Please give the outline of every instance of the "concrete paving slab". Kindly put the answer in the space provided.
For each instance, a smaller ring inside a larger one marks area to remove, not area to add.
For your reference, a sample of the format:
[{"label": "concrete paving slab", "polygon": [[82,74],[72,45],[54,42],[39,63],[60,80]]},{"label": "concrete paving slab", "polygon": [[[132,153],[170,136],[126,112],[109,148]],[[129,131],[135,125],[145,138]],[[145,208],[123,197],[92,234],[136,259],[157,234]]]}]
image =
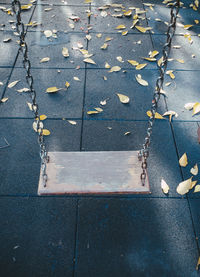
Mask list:
[{"label": "concrete paving slab", "polygon": [[[147,122],[139,121],[121,121],[97,120],[84,121],[83,129],[82,146],[82,151],[124,151],[133,150],[135,151],[141,149],[146,134]],[[161,190],[161,177],[167,182],[170,187],[169,197],[181,197],[176,192],[176,187],[181,180],[180,172],[172,135],[170,129],[169,123],[165,121],[161,121],[157,120],[154,125],[150,149],[150,154],[148,162],[148,172],[150,183],[150,191],[153,193],[148,197],[167,197]],[[128,135],[123,135],[128,132],[132,133]]]},{"label": "concrete paving slab", "polygon": [[[61,69],[60,73],[55,69],[32,69],[32,73],[34,80],[34,85],[36,92],[37,96],[37,100],[39,107],[40,113],[46,115],[50,118],[59,118],[66,117],[70,118],[74,117],[78,118],[82,117],[82,112],[84,89],[84,70],[75,71],[63,69]],[[27,88],[26,77],[25,70],[21,68],[15,68],[11,77],[10,82],[17,80],[21,80],[18,84],[12,88],[7,88],[4,96],[10,99],[0,108],[0,117],[32,117],[32,112],[28,107],[27,102],[31,102],[29,93],[25,92],[23,93],[17,92],[18,89]],[[46,89],[50,87],[54,87],[61,88],[57,93],[46,93]],[[70,86],[68,89],[64,86],[67,80],[70,84]],[[75,76],[79,77],[80,81],[76,81],[72,78]]]},{"label": "concrete paving slab", "polygon": [[172,73],[174,73],[176,77],[175,80],[171,81],[169,75],[166,79],[166,84],[169,80],[171,83],[171,85],[167,87],[164,87],[165,90],[167,95],[166,102],[167,102],[168,110],[172,110],[178,113],[178,117],[174,117],[174,120],[182,121],[186,120],[193,121],[198,121],[200,118],[199,114],[197,114],[193,116],[193,111],[191,110],[187,110],[184,108],[185,104],[190,103],[194,103],[198,102],[199,96],[199,77],[200,71],[176,71]]},{"label": "concrete paving slab", "polygon": [[[16,57],[18,52],[19,46],[16,42],[18,39],[13,33],[12,31],[0,31],[0,50],[1,48],[0,55],[0,66],[6,66],[13,67]],[[2,41],[6,39],[12,39],[6,43]]]},{"label": "concrete paving slab", "polygon": [[[180,157],[185,153],[187,154],[188,160],[188,165],[184,168],[183,166],[182,169],[184,180],[185,180],[191,177],[190,169],[197,163],[199,168],[200,166],[200,161],[199,148],[198,137],[197,133],[198,125],[196,122],[174,122],[173,125],[176,143],[178,151]],[[191,198],[198,198],[200,197],[200,193],[199,192],[195,193],[194,194],[192,189],[189,194],[190,199]],[[199,180],[200,174],[199,172],[198,175],[194,176],[193,179],[198,181],[197,184],[199,184]]]},{"label": "concrete paving slab", "polygon": [[141,8],[142,6],[142,4],[140,0],[134,0],[134,2],[131,0],[124,1],[118,0],[92,0],[91,2],[91,6],[95,6],[100,7],[100,6],[116,4],[121,5],[127,9],[130,7],[137,7]]},{"label": "concrete paving slab", "polygon": [[[115,28],[121,24],[125,25],[126,28],[120,31],[126,31],[130,33],[141,33],[135,28],[130,28],[133,24],[133,16],[135,13],[133,10],[133,15],[128,17],[125,16],[121,18],[112,16],[118,14],[124,14],[122,13],[124,12],[120,11],[115,12],[113,6],[103,12],[107,12],[107,16],[102,15],[101,10],[98,10],[98,7],[92,7],[91,10],[93,14],[91,15],[90,20],[90,27],[91,25],[93,31],[99,32],[110,33],[115,33],[120,32]],[[147,23],[146,19],[145,14],[140,14],[140,18],[138,23],[137,24],[138,26],[147,27]],[[135,5],[135,1],[132,5],[143,10],[143,8],[141,4],[139,5]]]},{"label": "concrete paving slab", "polygon": [[[56,38],[47,39],[43,33],[37,32],[28,32],[26,38],[27,43],[29,51],[29,56],[31,63],[32,67],[47,68],[70,68],[74,69],[78,66],[85,69],[85,64],[83,61],[84,58],[78,48],[79,42],[86,50],[87,44],[85,36],[81,33],[70,33],[58,32]],[[62,52],[63,47],[68,48],[69,53],[69,57],[63,57]],[[20,55],[15,66],[22,67],[22,55]],[[40,63],[40,60],[45,57],[49,57],[50,59],[49,61],[44,63]]]},{"label": "concrete paving slab", "polygon": [[172,276],[177,277],[200,276],[195,269],[198,253],[195,240],[189,209],[186,200],[164,199],[91,199],[81,199],[79,203],[79,210],[78,233],[77,255],[76,276],[104,276],[108,277],[113,276],[152,276],[161,275],[164,277]]},{"label": "concrete paving slab", "polygon": [[71,0],[41,0],[37,1],[38,6],[39,4],[43,4],[48,5],[46,4],[53,5],[59,5],[64,6],[68,5],[81,6],[89,6],[88,2],[87,4],[86,1],[82,0],[75,0],[77,1]]},{"label": "concrete paving slab", "polygon": [[[1,160],[0,164],[1,177],[0,194],[2,195],[37,194],[37,190],[40,170],[40,163],[39,148],[37,140],[37,135],[32,128],[33,119],[1,119],[0,131]],[[51,133],[49,137],[45,137],[46,144],[49,151],[80,151],[81,122],[77,120],[77,125],[72,125],[65,120],[45,120],[44,125]],[[4,137],[10,146],[5,148],[6,144]]]},{"label": "concrete paving slab", "polygon": [[73,266],[74,239],[75,225],[76,203],[73,199],[43,198],[16,198],[0,198],[0,207],[4,212],[0,214],[1,226],[1,234],[0,239],[2,256],[0,256],[1,272],[1,277],[10,276],[42,276],[72,276]]},{"label": "concrete paving slab", "polygon": [[0,97],[2,97],[4,90],[6,86],[6,84],[11,73],[12,68],[0,68],[0,85],[1,83],[0,88]]},{"label": "concrete paving slab", "polygon": [[[136,120],[144,120],[148,119],[146,113],[150,108],[156,82],[156,78],[158,77],[158,72],[155,70],[143,70],[139,71],[135,70],[127,70],[124,74],[122,71],[109,73],[108,70],[102,70],[91,69],[87,71],[86,82],[85,107],[84,105],[85,116],[88,118],[127,119]],[[121,103],[117,95],[117,93],[123,94],[129,97],[130,101],[128,104]],[[150,86],[143,86],[138,83],[135,76],[141,74],[142,78],[148,82]],[[94,109],[96,107],[100,107],[104,110],[100,114],[88,115],[87,112]],[[159,104],[159,113],[165,113],[165,107],[162,97]],[[100,101],[107,100],[108,100],[105,106],[100,105]],[[107,81],[104,81],[103,76],[107,76]],[[120,65],[117,62],[113,65]]]},{"label": "concrete paving slab", "polygon": [[[193,42],[192,44],[190,43],[188,39],[183,36],[179,36],[175,35],[173,39],[172,46],[169,59],[170,58],[175,59],[168,63],[168,69],[173,69],[194,70],[199,70],[200,64],[200,56],[199,49],[200,37],[196,36],[192,36],[191,38]],[[154,48],[160,52],[161,51],[166,40],[166,36],[162,35],[153,35],[152,37]],[[183,60],[185,62],[184,63],[177,61],[177,59]],[[179,47],[177,50],[177,46]]]},{"label": "concrete paving slab", "polygon": [[[70,31],[82,31],[87,30],[88,22],[88,17],[85,11],[86,9],[87,11],[87,6],[85,7],[69,6],[70,5],[64,6],[66,5],[62,6],[58,5],[59,6],[51,5],[53,6],[45,5],[37,5],[33,15],[32,21],[36,21],[41,24],[42,24],[32,30],[43,30],[41,31],[47,30]],[[70,19],[74,15],[78,17],[78,18],[79,19],[75,20]],[[70,24],[74,24],[74,28],[70,27],[69,23]],[[44,10],[50,8],[52,8],[52,10],[46,11]]]},{"label": "concrete paving slab", "polygon": [[[141,64],[147,64],[146,68],[151,69],[157,69],[157,64],[154,62],[150,62],[142,58],[149,57],[149,52],[154,50],[150,35],[148,34],[128,34],[127,36],[123,36],[120,34],[102,34],[102,38],[98,38],[96,33],[91,33],[92,39],[89,41],[88,48],[89,53],[94,54],[93,59],[97,65],[88,64],[88,68],[97,68],[95,67],[105,68],[105,62],[108,62],[111,66],[118,65],[124,68],[136,68],[132,65],[126,60],[135,60]],[[117,61],[117,57],[121,56],[124,62]],[[105,42],[108,46],[107,45],[107,49],[101,49]],[[106,43],[106,39],[112,39]]]},{"label": "concrete paving slab", "polygon": [[189,199],[190,207],[191,211],[194,224],[196,239],[199,246],[200,227],[199,220],[200,216],[199,209],[200,203],[200,199]]}]

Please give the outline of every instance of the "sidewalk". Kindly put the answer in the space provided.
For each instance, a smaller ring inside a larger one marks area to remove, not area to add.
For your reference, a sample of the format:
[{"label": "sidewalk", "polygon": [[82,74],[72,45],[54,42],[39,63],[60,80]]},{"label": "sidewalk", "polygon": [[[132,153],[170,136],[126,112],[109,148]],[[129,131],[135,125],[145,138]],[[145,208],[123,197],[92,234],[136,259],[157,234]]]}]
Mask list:
[{"label": "sidewalk", "polygon": [[[200,167],[200,147],[198,141],[197,130],[200,125],[199,114],[192,116],[192,112],[183,108],[186,103],[199,101],[200,54],[200,24],[193,21],[200,20],[200,10],[194,11],[189,5],[191,1],[181,1],[185,4],[180,10],[176,34],[173,40],[168,70],[173,70],[176,79],[171,79],[168,73],[165,77],[165,83],[171,83],[164,87],[167,97],[160,100],[158,111],[160,115],[169,110],[177,112],[179,117],[173,117],[172,122],[166,117],[162,120],[156,119],[153,130],[148,169],[151,191],[151,195],[85,196],[37,196],[37,190],[40,167],[39,147],[36,134],[32,129],[33,115],[26,102],[31,102],[29,93],[16,91],[27,87],[22,61],[22,55],[18,51],[17,39],[12,28],[15,17],[8,14],[4,8],[10,8],[9,1],[0,0],[0,83],[0,98],[8,100],[0,105],[0,243],[0,276],[39,277],[55,276],[98,277],[152,277],[156,276],[169,277],[194,277],[200,274],[195,268],[200,254],[198,238],[200,234],[200,193],[190,192],[182,197],[176,191],[177,184],[191,176],[190,169],[197,163]],[[145,6],[142,1],[94,0],[90,1],[78,0],[34,1],[31,8],[23,12],[23,21],[28,24],[26,38],[40,113],[48,116],[43,125],[52,133],[45,140],[49,151],[102,151],[139,150],[144,142],[148,119],[146,113],[150,108],[156,82],[159,73],[156,62],[145,61],[142,57],[149,57],[149,52],[155,50],[159,52],[156,60],[162,56],[161,51],[166,39],[166,33],[170,10],[159,0],[150,0]],[[123,14],[123,10],[128,11],[131,6],[134,16],[136,7],[141,10],[138,26],[153,28],[143,34],[135,28],[130,28],[133,23],[132,17],[112,17],[113,14]],[[188,158],[188,166],[180,169],[178,160],[186,151]],[[127,60],[137,60],[140,64],[147,63],[146,68],[137,71]],[[80,49],[87,50],[95,64],[85,63]],[[48,87],[64,88],[67,81],[71,86],[52,94],[44,93]],[[165,180],[170,187],[169,196],[163,193],[161,187],[161,177]],[[129,97],[130,104],[122,104],[115,93],[120,93]],[[109,69],[104,67],[106,62],[111,66],[121,66],[121,71],[109,73]],[[148,86],[141,86],[136,80],[136,74],[141,74],[142,78],[148,82]],[[120,25],[125,25],[128,34],[123,35],[115,29]],[[122,4],[125,8],[115,5],[99,11],[100,6],[113,3]],[[102,112],[92,115],[86,114],[96,107],[103,108]],[[62,47],[69,48],[69,58],[64,58],[62,54]],[[44,35],[44,30],[51,30],[53,35],[48,38]],[[14,87],[8,88],[9,83],[20,80]],[[47,62],[39,62],[46,57],[51,59]],[[183,25],[194,25],[186,30]],[[107,49],[100,49],[107,42]],[[199,181],[199,174],[192,179]],[[76,15],[78,19],[72,20],[72,16]],[[106,99],[106,105],[99,104]],[[67,120],[76,121],[74,125]],[[11,38],[9,42],[2,41]]]}]

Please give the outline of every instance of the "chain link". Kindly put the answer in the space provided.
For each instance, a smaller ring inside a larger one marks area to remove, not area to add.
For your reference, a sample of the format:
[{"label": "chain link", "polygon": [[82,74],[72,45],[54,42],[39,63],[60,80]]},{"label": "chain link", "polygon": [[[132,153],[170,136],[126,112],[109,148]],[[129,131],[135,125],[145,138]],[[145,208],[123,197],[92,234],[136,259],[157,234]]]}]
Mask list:
[{"label": "chain link", "polygon": [[176,0],[176,2],[171,6],[171,10],[170,14],[171,16],[167,31],[167,40],[163,48],[162,53],[161,64],[160,62],[159,68],[160,74],[156,82],[156,86],[152,101],[151,110],[151,115],[149,119],[148,124],[146,135],[144,142],[143,147],[139,152],[138,155],[138,159],[143,162],[142,163],[141,168],[142,168],[142,172],[140,177],[141,179],[142,185],[145,185],[145,181],[147,177],[146,173],[147,165],[147,160],[149,156],[149,148],[151,140],[152,129],[154,122],[158,104],[163,87],[164,78],[166,69],[167,67],[168,59],[171,48],[172,39],[175,33],[176,27],[176,22],[179,11],[180,4],[180,0]]},{"label": "chain link", "polygon": [[19,0],[13,0],[12,3],[12,9],[16,16],[16,30],[19,36],[20,42],[19,40],[20,50],[23,55],[23,64],[27,74],[26,75],[26,80],[30,90],[29,91],[32,101],[32,110],[34,114],[34,120],[38,134],[38,141],[40,148],[41,166],[41,170],[43,181],[43,186],[46,187],[47,180],[46,167],[47,162],[48,164],[49,159],[44,140],[43,133],[43,124],[40,119],[38,111],[39,109],[38,105],[36,101],[36,92],[33,86],[33,77],[31,74],[31,65],[30,61],[28,57],[28,48],[27,44],[25,40],[25,36],[26,34],[24,25],[21,19],[21,4]]}]

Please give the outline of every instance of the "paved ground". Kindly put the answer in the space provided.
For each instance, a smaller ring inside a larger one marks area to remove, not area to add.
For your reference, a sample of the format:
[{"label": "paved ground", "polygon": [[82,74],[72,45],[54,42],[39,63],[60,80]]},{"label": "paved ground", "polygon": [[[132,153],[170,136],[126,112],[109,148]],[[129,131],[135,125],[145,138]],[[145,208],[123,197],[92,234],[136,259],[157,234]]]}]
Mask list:
[{"label": "paved ground", "polygon": [[[37,190],[40,162],[36,135],[32,128],[32,114],[27,105],[30,100],[28,93],[20,93],[16,90],[26,87],[25,74],[12,26],[13,17],[1,9],[0,52],[0,97],[9,99],[0,105],[0,211],[0,276],[42,276],[119,277],[142,276],[149,277],[160,276],[187,277],[200,276],[195,269],[199,255],[200,215],[200,194],[191,192],[187,195],[181,196],[175,191],[178,183],[190,177],[190,168],[200,160],[197,132],[200,121],[199,114],[192,116],[192,112],[184,109],[186,102],[199,102],[200,24],[193,21],[200,20],[199,11],[195,11],[188,5],[193,1],[184,1],[184,6],[181,10],[173,46],[180,45],[180,49],[172,48],[171,56],[174,60],[169,62],[168,69],[174,71],[175,77],[174,81],[167,75],[165,83],[172,82],[164,88],[168,97],[160,100],[159,111],[162,115],[167,110],[177,111],[178,115],[171,123],[167,120],[156,120],[153,134],[149,164],[149,173],[152,195],[104,197],[93,196],[77,197],[68,196],[60,197],[37,197]],[[149,0],[153,5],[143,5],[141,1],[121,1],[126,8],[133,7],[147,10],[146,14],[142,13],[138,25],[154,28],[150,32],[142,33],[135,28],[131,29],[132,19],[127,17],[115,18],[110,15],[122,13],[120,7],[111,7],[102,13],[97,9],[101,5],[121,2],[109,0],[93,1],[87,4],[83,0],[51,1],[36,1],[30,10],[23,12],[23,19],[26,23],[36,21],[43,24],[36,27],[29,27],[26,35],[32,67],[32,72],[41,114],[48,115],[45,125],[52,133],[46,139],[48,149],[52,151],[115,150],[139,150],[143,142],[148,119],[146,112],[150,106],[158,71],[156,63],[150,62],[142,71],[137,71],[126,60],[135,60],[144,64],[142,57],[147,57],[150,50],[161,50],[166,38],[166,23],[169,19],[169,10],[161,1]],[[88,50],[97,65],[85,64],[79,46]],[[55,94],[49,95],[44,91],[49,87],[63,88],[66,81],[70,82],[70,87]],[[189,165],[185,168],[179,168],[178,159],[185,151],[188,155]],[[122,93],[130,97],[130,104],[121,104],[115,93]],[[170,186],[169,196],[163,194],[160,185],[162,177]],[[105,62],[123,68],[118,72],[108,73]],[[134,78],[138,73],[150,84],[146,87],[139,85]],[[57,38],[46,39],[43,30],[57,30]],[[114,28],[123,23],[129,32],[124,36]],[[104,112],[91,116],[86,113],[95,107],[101,107]],[[64,58],[61,53],[63,47],[68,47],[70,58]],[[100,49],[107,37],[111,37],[106,50]],[[8,84],[16,80],[21,80],[14,88],[7,88]],[[77,23],[69,18],[73,13],[81,18]],[[0,5],[9,9],[9,1],[0,0]],[[40,64],[40,58],[49,57],[51,61]],[[62,118],[76,121],[77,125],[72,125]],[[184,30],[183,25],[195,25],[188,30]],[[106,106],[101,106],[100,101],[108,99]],[[91,41],[85,38],[86,34],[91,34]],[[186,33],[191,34],[191,38],[182,36]],[[122,57],[123,63],[117,60],[118,55]],[[174,59],[185,59],[183,64]],[[12,38],[10,42],[2,42],[7,38]],[[73,80],[76,75],[81,81]],[[10,147],[4,147],[8,141]],[[193,180],[199,180],[198,174]],[[123,134],[131,131],[130,135]]]}]

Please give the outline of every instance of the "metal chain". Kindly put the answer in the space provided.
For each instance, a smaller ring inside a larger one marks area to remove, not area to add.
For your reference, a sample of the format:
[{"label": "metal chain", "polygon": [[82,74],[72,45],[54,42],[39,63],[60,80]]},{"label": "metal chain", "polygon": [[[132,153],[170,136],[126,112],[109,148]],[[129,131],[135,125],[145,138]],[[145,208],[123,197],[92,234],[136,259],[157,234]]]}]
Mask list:
[{"label": "metal chain", "polygon": [[43,133],[43,124],[40,119],[38,111],[39,108],[37,103],[36,102],[36,92],[33,86],[33,77],[31,74],[31,65],[30,61],[28,57],[28,48],[27,44],[25,40],[25,36],[26,34],[24,25],[21,19],[21,4],[19,0],[13,0],[12,3],[12,7],[13,11],[16,15],[16,30],[19,36],[20,40],[19,44],[20,46],[20,51],[22,52],[23,56],[23,64],[27,74],[26,76],[26,80],[30,90],[30,94],[32,101],[32,110],[34,114],[34,121],[36,125],[36,129],[38,133],[38,141],[40,148],[41,166],[41,170],[43,181],[43,186],[46,187],[47,180],[46,167],[47,162],[48,163],[49,159],[44,140]]},{"label": "metal chain", "polygon": [[159,68],[160,74],[156,82],[156,86],[152,101],[151,111],[151,115],[148,122],[147,132],[143,146],[143,148],[139,151],[138,155],[138,159],[143,162],[142,163],[141,168],[142,168],[142,172],[140,177],[141,179],[142,185],[145,185],[147,164],[147,160],[149,156],[149,148],[151,140],[152,129],[154,122],[158,104],[163,87],[164,78],[166,69],[167,67],[168,59],[171,48],[172,39],[175,33],[176,27],[176,22],[179,11],[180,4],[180,0],[176,0],[176,1],[171,7],[171,17],[170,22],[168,26],[167,33],[167,40],[163,48],[162,53],[161,64],[160,62]]}]

